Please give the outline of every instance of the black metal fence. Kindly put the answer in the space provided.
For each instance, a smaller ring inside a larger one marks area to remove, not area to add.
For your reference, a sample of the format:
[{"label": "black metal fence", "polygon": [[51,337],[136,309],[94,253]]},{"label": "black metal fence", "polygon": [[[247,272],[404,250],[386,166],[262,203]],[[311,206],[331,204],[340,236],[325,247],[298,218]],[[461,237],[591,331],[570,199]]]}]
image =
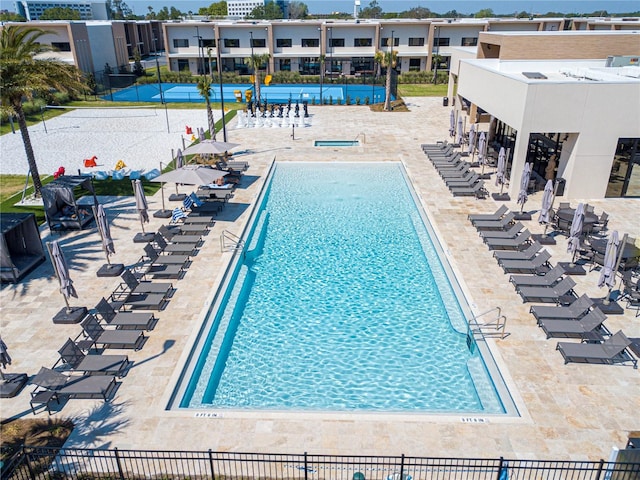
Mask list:
[{"label": "black metal fence", "polygon": [[335,456],[302,454],[296,455],[216,452],[210,451],[164,451],[69,449],[24,447],[2,470],[2,479],[20,480],[53,479],[107,479],[111,480],[140,479],[204,479],[319,480],[640,480],[640,463],[555,461],[492,459],[433,458],[399,456]]}]

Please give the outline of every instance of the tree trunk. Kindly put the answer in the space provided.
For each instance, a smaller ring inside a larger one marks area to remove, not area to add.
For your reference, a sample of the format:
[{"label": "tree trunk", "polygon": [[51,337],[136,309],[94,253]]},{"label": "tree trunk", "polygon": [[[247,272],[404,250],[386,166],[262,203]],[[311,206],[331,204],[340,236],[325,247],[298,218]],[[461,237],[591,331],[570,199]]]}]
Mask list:
[{"label": "tree trunk", "polygon": [[208,97],[205,99],[206,101],[207,117],[210,134],[211,139],[215,141],[216,139],[215,124],[211,107],[211,103]]},{"label": "tree trunk", "polygon": [[21,100],[17,100],[12,103],[13,108],[17,116],[20,130],[27,158],[28,164],[34,187],[34,193],[36,197],[40,197],[41,193],[42,185],[29,135],[28,128],[24,112],[22,106]]},{"label": "tree trunk", "polygon": [[390,101],[391,91],[391,67],[392,69],[391,65],[387,66],[386,76],[385,95],[385,99],[384,110],[386,111],[390,111],[391,109]]}]

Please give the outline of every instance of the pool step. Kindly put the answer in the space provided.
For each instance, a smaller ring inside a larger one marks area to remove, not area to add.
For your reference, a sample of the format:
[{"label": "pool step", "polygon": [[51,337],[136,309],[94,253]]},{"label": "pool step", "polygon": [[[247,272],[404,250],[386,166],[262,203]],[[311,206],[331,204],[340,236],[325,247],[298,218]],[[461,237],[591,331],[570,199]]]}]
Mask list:
[{"label": "pool step", "polygon": [[499,414],[504,413],[504,409],[494,390],[493,383],[487,372],[482,359],[478,356],[474,356],[467,361],[467,368],[484,411],[483,413],[492,413]]}]

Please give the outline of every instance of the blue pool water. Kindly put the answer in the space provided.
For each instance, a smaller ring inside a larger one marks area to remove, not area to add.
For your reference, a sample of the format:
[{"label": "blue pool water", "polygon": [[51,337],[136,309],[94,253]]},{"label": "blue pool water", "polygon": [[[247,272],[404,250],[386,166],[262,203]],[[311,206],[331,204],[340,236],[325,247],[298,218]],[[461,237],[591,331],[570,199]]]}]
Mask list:
[{"label": "blue pool water", "polygon": [[[269,103],[286,103],[290,99],[294,102],[308,101],[311,105],[313,98],[318,105],[320,101],[320,85],[312,84],[287,84],[283,85],[261,86],[262,101],[266,99]],[[363,105],[367,97],[371,103],[384,101],[385,91],[384,87],[361,85],[334,85],[323,85],[322,92],[324,100],[345,104],[347,96],[349,95],[351,104],[355,104],[358,98]],[[160,102],[161,98],[159,86],[155,84],[135,85],[102,97],[107,100],[119,101]],[[161,88],[165,102],[205,102],[198,92],[196,84],[180,84],[164,83]],[[254,93],[254,87],[250,84],[223,84],[223,97],[225,102],[236,102],[235,91],[239,89],[244,100],[245,90],[250,90]],[[214,102],[220,102],[220,91],[218,86],[212,85],[210,100]]]},{"label": "blue pool water", "polygon": [[212,309],[177,396],[181,408],[349,411],[504,413],[504,408],[478,349],[468,346],[466,319],[430,234],[430,229],[414,200],[400,163],[277,163],[272,176],[231,285],[227,292],[220,292],[219,310]]},{"label": "blue pool water", "polygon": [[360,145],[358,140],[317,140],[313,142],[315,147],[351,147]]}]

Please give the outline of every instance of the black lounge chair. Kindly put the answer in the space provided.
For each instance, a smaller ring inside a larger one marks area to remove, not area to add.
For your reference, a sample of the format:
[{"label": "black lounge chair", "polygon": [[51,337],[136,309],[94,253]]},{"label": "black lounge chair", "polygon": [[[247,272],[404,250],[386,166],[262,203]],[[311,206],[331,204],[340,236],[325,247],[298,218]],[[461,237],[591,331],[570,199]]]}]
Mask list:
[{"label": "black lounge chair", "polygon": [[595,303],[585,294],[584,294],[567,306],[551,306],[535,305],[530,308],[530,312],[537,319],[538,323],[544,319],[567,319],[576,320],[584,316]]},{"label": "black lounge chair", "polygon": [[475,184],[479,180],[479,176],[476,172],[472,171],[468,171],[463,175],[457,175],[453,177],[445,177],[444,181],[448,188],[459,187],[463,187]]},{"label": "black lounge chair", "polygon": [[557,265],[543,275],[510,275],[510,282],[518,286],[553,286],[562,280],[562,276],[565,272],[561,265]]},{"label": "black lounge chair", "polygon": [[166,297],[172,292],[173,288],[172,283],[166,282],[160,282],[156,283],[148,281],[141,281],[136,277],[134,273],[129,270],[125,270],[121,275],[121,279],[123,280],[112,294],[112,299],[115,301],[125,301],[133,295],[144,294],[161,294]]},{"label": "black lounge chair", "polygon": [[[537,274],[548,273],[552,270],[549,263],[551,256],[547,250],[543,250],[531,260],[501,260],[497,262],[503,269],[505,273]],[[564,269],[560,268],[564,274]]]},{"label": "black lounge chair", "polygon": [[454,181],[459,180],[468,175],[475,173],[468,164],[461,163],[454,167],[438,167],[438,172],[442,179],[446,182],[450,180]]},{"label": "black lounge chair", "polygon": [[546,319],[541,320],[538,324],[543,330],[548,338],[554,337],[579,338],[583,338],[587,335],[593,332],[597,333],[606,319],[606,315],[596,308],[580,319],[576,320]]},{"label": "black lounge chair", "polygon": [[61,357],[61,361],[72,369],[77,372],[83,372],[88,375],[97,374],[108,374],[122,377],[129,364],[127,355],[86,355],[78,345],[73,340],[68,339],[62,347],[58,351]]},{"label": "black lounge chair", "polygon": [[476,221],[496,221],[501,219],[505,215],[509,212],[508,206],[502,205],[492,214],[469,214],[468,218],[472,223],[472,224]]},{"label": "black lounge chair", "polygon": [[523,300],[523,302],[559,303],[565,298],[575,297],[573,290],[576,284],[571,277],[566,277],[557,284],[551,287],[523,286],[516,286],[516,290]]},{"label": "black lounge chair", "polygon": [[625,351],[632,343],[621,330],[601,343],[580,343],[558,342],[556,349],[562,354],[565,364],[571,362],[601,364],[610,364],[631,362],[634,368],[637,368],[637,360],[629,353]]},{"label": "black lounge chair", "polygon": [[126,330],[127,329],[134,329],[151,330],[154,326],[157,320],[153,313],[147,312],[116,311],[104,297],[98,303],[96,307],[96,311],[107,324],[118,329]]},{"label": "black lounge chair", "polygon": [[107,330],[102,327],[94,315],[89,314],[81,324],[85,339],[77,342],[80,347],[84,350],[89,350],[95,347],[101,348],[130,349],[139,350],[143,345],[146,338],[141,330]]},{"label": "black lounge chair", "polygon": [[30,404],[33,413],[36,414],[36,406],[44,405],[48,412],[51,413],[50,404],[54,399],[59,403],[59,398],[64,397],[76,399],[91,399],[102,398],[105,402],[111,399],[117,388],[116,377],[111,375],[85,375],[81,376],[71,375],[68,376],[64,374],[48,368],[42,367],[38,373],[30,382],[38,387],[31,394]]},{"label": "black lounge chair", "polygon": [[488,192],[484,186],[484,181],[480,180],[472,186],[464,187],[449,187],[449,189],[454,196],[474,196],[477,198],[485,198],[488,196]]},{"label": "black lounge chair", "polygon": [[179,254],[191,256],[194,255],[197,243],[188,243],[184,242],[174,243],[168,243],[160,233],[156,233],[153,242],[156,248],[156,251],[160,253],[161,252],[173,254]]},{"label": "black lounge chair", "polygon": [[189,255],[183,255],[173,254],[161,255],[154,249],[152,245],[148,244],[144,247],[145,256],[143,256],[143,260],[151,264],[158,265],[184,265],[189,259]]},{"label": "black lounge chair", "polygon": [[192,244],[196,247],[202,240],[201,235],[193,235],[183,234],[179,227],[171,228],[171,229],[165,225],[162,225],[158,231],[163,237],[167,242],[174,243],[183,243]]},{"label": "black lounge chair", "polygon": [[525,227],[521,222],[517,222],[512,225],[507,225],[507,230],[483,230],[479,232],[479,236],[484,239],[491,238],[506,238],[511,239],[516,237]]},{"label": "black lounge chair", "polygon": [[531,260],[538,254],[539,254],[543,247],[538,241],[534,241],[524,250],[520,251],[502,250],[498,250],[494,251],[493,255],[499,262],[502,260]]},{"label": "black lounge chair", "polygon": [[504,230],[510,228],[515,218],[515,212],[509,212],[500,219],[496,220],[491,220],[471,221],[472,225],[479,231],[492,230]]},{"label": "black lounge chair", "polygon": [[531,235],[530,231],[527,229],[522,231],[514,238],[483,238],[484,241],[490,250],[520,250],[526,248],[529,244]]}]

